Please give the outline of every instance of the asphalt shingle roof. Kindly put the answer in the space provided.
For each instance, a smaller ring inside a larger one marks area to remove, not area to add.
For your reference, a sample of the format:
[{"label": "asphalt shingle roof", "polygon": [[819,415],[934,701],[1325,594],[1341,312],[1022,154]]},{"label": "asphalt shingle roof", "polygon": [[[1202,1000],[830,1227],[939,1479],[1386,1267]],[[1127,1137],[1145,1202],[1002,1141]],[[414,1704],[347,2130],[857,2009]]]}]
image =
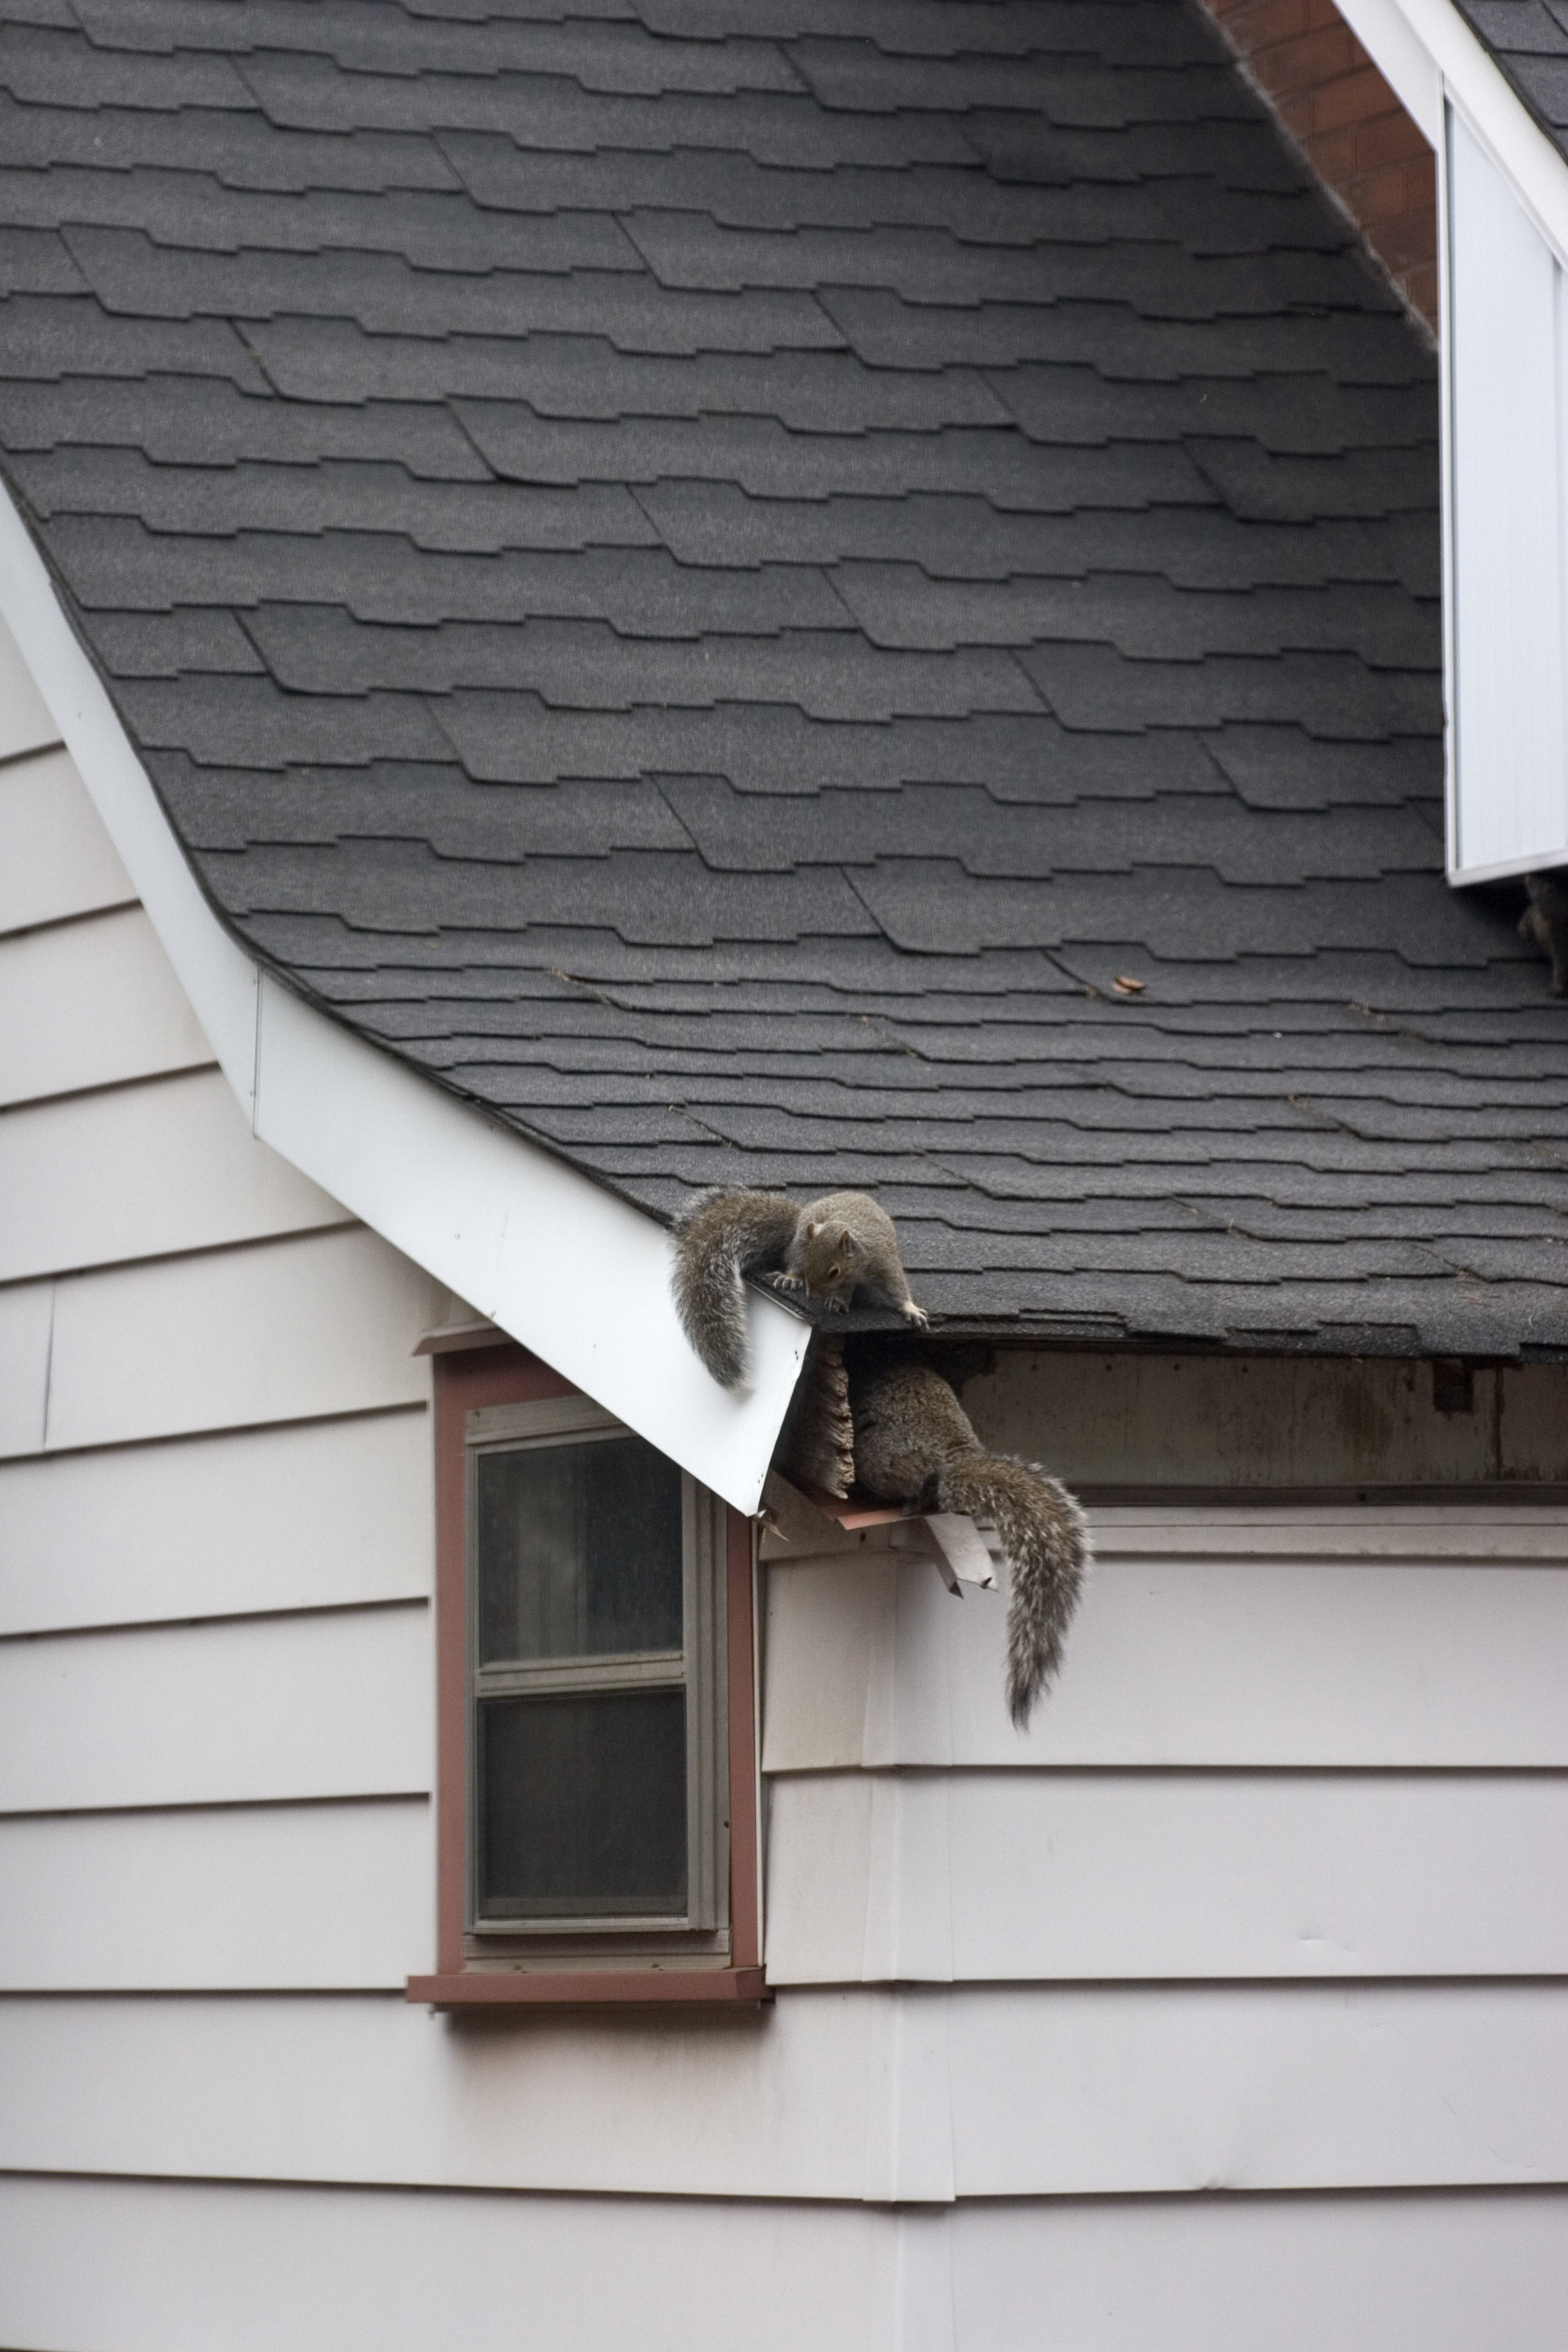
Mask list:
[{"label": "asphalt shingle roof", "polygon": [[212,900],[247,945],[322,1006],[660,1214],[709,1181],[874,1188],[898,1218],[917,1296],[954,1322],[1106,1339],[1499,1354],[1568,1349],[1568,1025],[1502,901],[1443,883],[1436,383],[1431,353],[1242,81],[1208,22],[1180,0],[13,0],[0,58],[0,457]]}]

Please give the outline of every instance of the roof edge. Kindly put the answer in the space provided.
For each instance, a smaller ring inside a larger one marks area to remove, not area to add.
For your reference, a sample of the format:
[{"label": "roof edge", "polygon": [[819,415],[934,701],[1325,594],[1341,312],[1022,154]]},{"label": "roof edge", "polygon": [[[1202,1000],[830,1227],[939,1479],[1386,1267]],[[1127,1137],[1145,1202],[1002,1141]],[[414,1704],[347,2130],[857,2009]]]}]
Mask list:
[{"label": "roof edge", "polygon": [[8,491],[0,488],[0,608],[253,1132],[376,1232],[741,1511],[753,1513],[811,1335],[811,1325],[760,1294],[749,1299],[755,1384],[745,1399],[733,1398],[709,1377],[680,1330],[669,1288],[668,1238],[652,1217],[298,997],[238,946],[206,899],[99,675],[62,607],[46,563]]}]

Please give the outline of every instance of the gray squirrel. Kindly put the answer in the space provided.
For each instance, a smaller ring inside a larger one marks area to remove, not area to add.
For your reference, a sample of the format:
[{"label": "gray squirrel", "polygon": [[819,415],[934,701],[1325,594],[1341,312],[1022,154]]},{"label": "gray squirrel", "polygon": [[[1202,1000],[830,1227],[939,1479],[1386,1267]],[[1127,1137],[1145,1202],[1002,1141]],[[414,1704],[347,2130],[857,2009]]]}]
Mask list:
[{"label": "gray squirrel", "polygon": [[867,1496],[882,1502],[911,1502],[994,1524],[1008,1564],[1011,1586],[1007,1626],[1006,1701],[1015,1725],[1024,1729],[1038,1695],[1061,1664],[1063,1643],[1092,1558],[1087,1521],[1078,1501],[1057,1481],[1029,1464],[984,1452],[952,1386],[927,1364],[882,1361],[849,1380],[857,1483]]},{"label": "gray squirrel", "polygon": [[802,1207],[785,1195],[759,1190],[721,1188],[701,1193],[677,1220],[672,1288],[681,1328],[713,1378],[730,1390],[742,1390],[749,1377],[743,1276],[765,1273],[782,1289],[801,1289],[833,1310],[845,1310],[857,1292],[900,1311],[910,1324],[923,1327],[929,1318],[910,1297],[891,1219],[868,1194],[837,1192]]}]

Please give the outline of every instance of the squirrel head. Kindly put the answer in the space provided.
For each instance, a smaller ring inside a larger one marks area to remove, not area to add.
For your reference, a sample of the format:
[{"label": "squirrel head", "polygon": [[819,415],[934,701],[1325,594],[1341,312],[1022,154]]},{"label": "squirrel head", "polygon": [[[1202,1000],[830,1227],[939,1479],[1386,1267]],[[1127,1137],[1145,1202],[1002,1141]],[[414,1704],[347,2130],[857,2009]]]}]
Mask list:
[{"label": "squirrel head", "polygon": [[808,1297],[832,1297],[852,1290],[859,1278],[864,1255],[863,1247],[848,1226],[816,1221],[807,1223],[803,1267],[805,1290]]}]

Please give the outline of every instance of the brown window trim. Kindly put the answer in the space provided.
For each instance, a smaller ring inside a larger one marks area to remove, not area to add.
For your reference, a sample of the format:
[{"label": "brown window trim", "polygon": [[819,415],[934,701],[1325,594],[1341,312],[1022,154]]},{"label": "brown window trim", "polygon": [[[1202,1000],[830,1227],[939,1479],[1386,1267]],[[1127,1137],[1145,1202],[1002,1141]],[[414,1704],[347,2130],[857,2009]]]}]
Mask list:
[{"label": "brown window trim", "polygon": [[733,1508],[726,1510],[731,1961],[725,1968],[609,1967],[520,1970],[479,1968],[465,1960],[467,1624],[465,1518],[465,1416],[472,1409],[574,1394],[574,1385],[518,1346],[483,1343],[434,1356],[437,1544],[436,1548],[437,1947],[436,1972],[407,1979],[406,1999],[457,2012],[514,2007],[757,2002],[770,1999],[761,1954],[752,1526]]}]

